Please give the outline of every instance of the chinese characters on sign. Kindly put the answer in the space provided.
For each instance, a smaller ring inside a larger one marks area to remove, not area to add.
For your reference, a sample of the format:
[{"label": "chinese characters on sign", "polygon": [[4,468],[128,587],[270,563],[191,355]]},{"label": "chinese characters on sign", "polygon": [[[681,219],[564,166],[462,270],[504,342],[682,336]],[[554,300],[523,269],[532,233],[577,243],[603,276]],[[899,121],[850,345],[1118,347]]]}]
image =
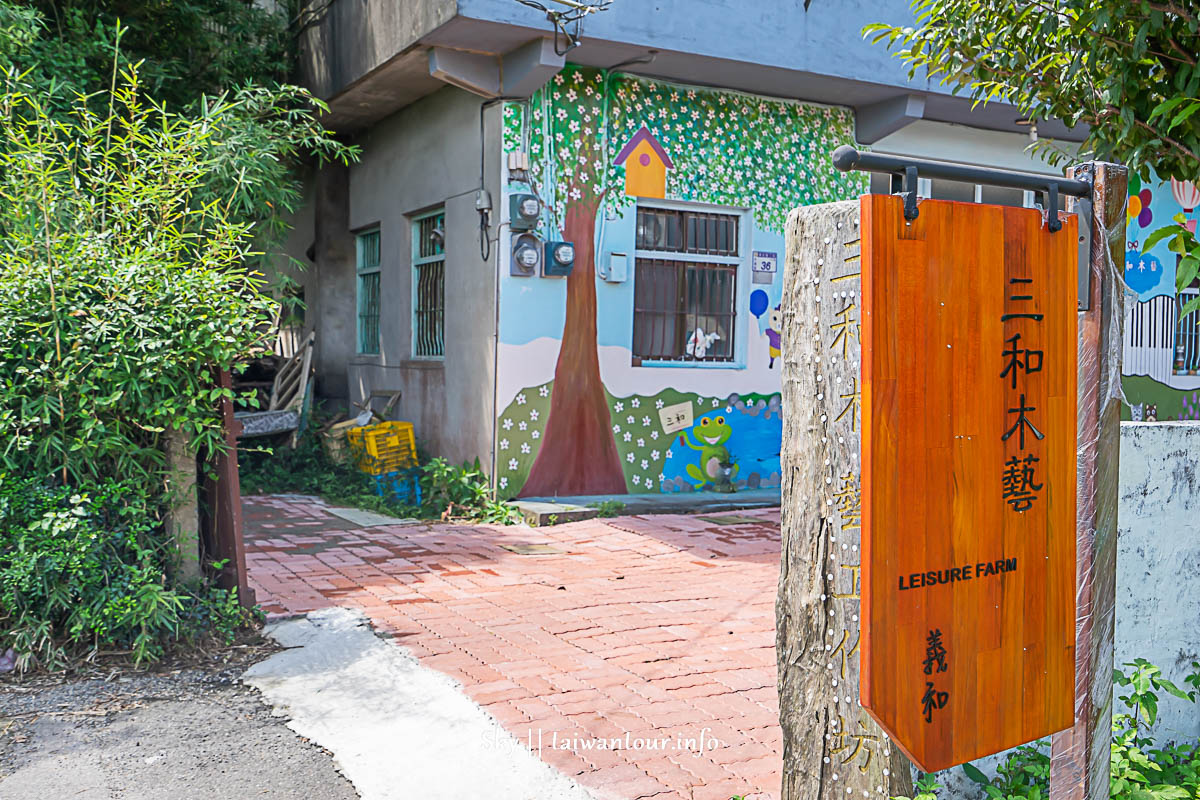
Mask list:
[{"label": "chinese characters on sign", "polygon": [[[1046,438],[1029,416],[1038,409],[1026,404],[1026,394],[1021,391],[1014,408],[1009,408],[1007,413],[1018,415],[1000,439],[1006,443],[1016,434],[1019,449],[1024,458],[1014,455],[1004,463],[1001,473],[1001,496],[1016,513],[1029,511],[1044,486],[1035,480],[1036,465],[1040,459],[1032,452],[1034,441],[1041,441]],[[1023,388],[1028,374],[1041,372],[1044,360],[1044,351],[1019,347],[1023,335],[1018,331],[1004,341],[1009,347],[1002,352],[1003,366],[1000,379],[1009,378],[1009,390],[1017,390],[1019,382]],[[1034,301],[1032,278],[1014,278],[1008,280],[1013,293],[1008,296],[1009,303],[1029,303]],[[1025,311],[1004,313],[1000,318],[1002,323],[1017,320],[1028,320],[1031,327],[1042,322],[1045,314]],[[1032,437],[1027,448],[1026,433]]]},{"label": "chinese characters on sign", "polygon": [[661,427],[665,433],[670,434],[691,428],[693,424],[693,407],[691,402],[684,402],[663,407],[659,412]]},{"label": "chinese characters on sign", "polygon": [[[946,672],[948,668],[946,660],[947,652],[942,642],[942,633],[940,629],[934,629],[929,632],[927,639],[926,655],[923,662],[924,674],[928,676]],[[949,699],[949,692],[937,690],[934,680],[927,680],[925,692],[921,702],[924,716],[926,723],[932,723],[934,710],[944,708]]]}]

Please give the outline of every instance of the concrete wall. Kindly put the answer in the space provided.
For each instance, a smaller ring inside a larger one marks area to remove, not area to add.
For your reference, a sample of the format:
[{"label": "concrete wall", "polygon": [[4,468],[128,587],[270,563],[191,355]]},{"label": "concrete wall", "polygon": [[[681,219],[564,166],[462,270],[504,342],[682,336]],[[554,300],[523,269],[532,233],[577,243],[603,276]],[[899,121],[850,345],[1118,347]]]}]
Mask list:
[{"label": "concrete wall", "polygon": [[[329,166],[314,172],[305,183],[305,205],[293,218],[285,252],[305,265],[298,270],[281,258],[275,263],[305,287],[305,329],[316,330],[316,394],[331,412],[357,412],[352,404],[372,397],[377,410],[386,402],[378,393],[402,390],[402,401],[391,417],[414,422],[419,443],[433,456],[491,464],[493,438],[496,311],[495,265],[498,210],[492,216],[490,260],[481,260],[475,196],[480,180],[479,98],[449,86],[390,117],[356,140],[362,149],[361,161],[350,167]],[[414,359],[412,355],[411,216],[443,204],[446,212],[445,356],[442,360]],[[358,355],[355,231],[377,226],[381,232],[381,354]],[[499,106],[486,111],[487,186],[499,201]]]},{"label": "concrete wall", "polygon": [[[1168,677],[1179,683],[1193,661],[1200,660],[1200,441],[1200,424],[1183,422],[1161,423],[1129,423],[1122,423],[1121,445],[1116,634],[1116,660],[1118,664],[1141,656],[1160,666]],[[1169,697],[1161,697],[1160,734],[1166,738],[1200,738],[1200,709]]]},{"label": "concrete wall", "polygon": [[[679,51],[709,58],[757,64],[879,84],[929,86],[925,80],[908,81],[905,66],[882,45],[874,45],[862,38],[861,27],[871,23],[912,24],[913,17],[907,0],[814,0],[807,11],[798,0],[657,0],[653,3],[614,3],[610,10],[589,17],[584,24],[584,41],[603,40],[665,51]],[[459,13],[464,17],[546,30],[545,15],[510,0],[459,0]]]},{"label": "concrete wall", "polygon": [[[431,454],[459,461],[476,458],[491,463],[495,347],[495,241],[489,263],[481,259],[475,198],[480,178],[480,98],[448,87],[388,118],[357,140],[363,151],[361,161],[348,169],[346,218],[338,235],[344,258],[331,261],[329,270],[322,264],[320,286],[322,335],[335,328],[338,332],[320,364],[332,390],[340,358],[350,400],[361,400],[374,392],[401,390],[403,394],[397,417],[415,423],[417,436]],[[412,359],[412,326],[411,216],[444,204],[446,213],[445,356],[443,360]],[[353,231],[377,225],[381,232],[381,354],[357,355]],[[486,134],[488,182],[493,197],[499,198],[499,106],[489,109]]]},{"label": "concrete wall", "polygon": [[308,24],[300,35],[300,65],[303,82],[320,97],[328,98],[413,47],[420,38],[453,18],[456,12],[456,0],[354,0],[354,2],[310,2]]}]

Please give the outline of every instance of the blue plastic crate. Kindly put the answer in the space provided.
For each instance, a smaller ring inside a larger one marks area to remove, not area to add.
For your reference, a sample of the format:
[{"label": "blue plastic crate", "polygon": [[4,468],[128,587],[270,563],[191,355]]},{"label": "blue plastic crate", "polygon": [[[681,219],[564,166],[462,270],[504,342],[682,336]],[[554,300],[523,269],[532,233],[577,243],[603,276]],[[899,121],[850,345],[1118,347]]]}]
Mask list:
[{"label": "blue plastic crate", "polygon": [[421,501],[421,493],[419,481],[420,470],[415,469],[395,471],[373,476],[376,494],[380,496],[401,504],[410,505],[419,505]]}]

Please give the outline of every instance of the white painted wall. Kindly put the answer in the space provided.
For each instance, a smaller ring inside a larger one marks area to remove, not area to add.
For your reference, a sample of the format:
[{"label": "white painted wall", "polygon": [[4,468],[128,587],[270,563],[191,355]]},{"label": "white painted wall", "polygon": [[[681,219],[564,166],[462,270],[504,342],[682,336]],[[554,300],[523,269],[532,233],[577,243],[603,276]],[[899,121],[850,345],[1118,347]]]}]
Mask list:
[{"label": "white painted wall", "polygon": [[[1168,677],[1181,684],[1191,662],[1200,660],[1200,452],[1200,424],[1192,422],[1128,423],[1122,423],[1120,463],[1120,492],[1117,579],[1116,659],[1118,664],[1141,656],[1160,666]],[[1161,697],[1159,731],[1163,738],[1200,738],[1200,708],[1169,697]]]}]

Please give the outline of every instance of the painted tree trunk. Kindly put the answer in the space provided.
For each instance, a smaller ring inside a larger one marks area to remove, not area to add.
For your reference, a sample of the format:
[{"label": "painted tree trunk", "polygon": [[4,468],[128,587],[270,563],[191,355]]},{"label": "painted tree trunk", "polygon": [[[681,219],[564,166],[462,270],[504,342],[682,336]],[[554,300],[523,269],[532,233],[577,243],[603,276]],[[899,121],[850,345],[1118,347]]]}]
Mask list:
[{"label": "painted tree trunk", "polygon": [[572,273],[568,276],[565,324],[556,368],[549,415],[542,445],[520,494],[525,497],[552,495],[625,494],[626,486],[613,434],[605,389],[601,379],[597,346],[597,305],[594,244],[598,197],[589,202],[572,202],[567,205],[563,236],[576,245],[576,259]]},{"label": "painted tree trunk", "polygon": [[910,764],[859,704],[860,508],[860,400],[859,322],[860,318],[859,207],[858,200],[796,209],[787,220],[782,333],[782,400],[785,411],[781,457],[783,486],[781,574],[777,602],[777,662],[784,749],[782,800],[879,800],[912,793]]}]

